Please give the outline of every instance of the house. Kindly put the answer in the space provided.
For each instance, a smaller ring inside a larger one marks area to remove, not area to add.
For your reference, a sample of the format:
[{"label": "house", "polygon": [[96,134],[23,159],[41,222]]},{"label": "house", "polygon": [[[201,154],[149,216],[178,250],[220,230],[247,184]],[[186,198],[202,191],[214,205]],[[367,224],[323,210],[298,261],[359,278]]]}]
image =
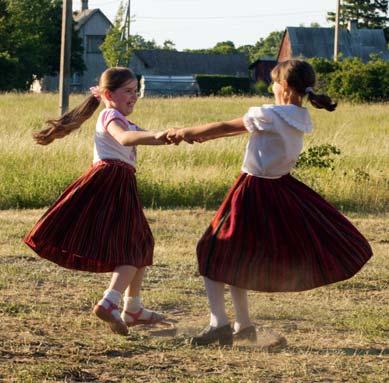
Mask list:
[{"label": "house", "polygon": [[135,50],[132,54],[129,66],[138,74],[143,75],[170,76],[192,76],[197,74],[218,75],[224,75],[238,77],[248,77],[248,63],[246,55],[242,54],[205,54],[154,49],[155,50]]},{"label": "house", "polygon": [[248,62],[245,54],[204,54],[166,50],[152,49],[154,50],[135,50],[132,54],[130,61],[129,66],[138,76],[141,76],[141,94],[147,96],[193,96],[201,94],[201,90],[196,80],[196,75],[220,75],[248,78]]},{"label": "house", "polygon": [[[298,57],[310,58],[317,57],[329,59],[333,59],[334,47],[334,28],[287,27],[282,38],[277,60],[279,62]],[[340,57],[357,57],[366,63],[372,54],[378,55],[385,60],[389,60],[389,52],[387,48],[383,29],[358,29],[356,22],[350,22],[347,29],[340,29],[339,38],[339,51]]]},{"label": "house", "polygon": [[271,72],[273,68],[278,64],[275,58],[269,56],[265,56],[258,59],[249,66],[251,72],[250,76],[255,82],[264,81],[268,86],[271,82]]},{"label": "house", "polygon": [[[100,9],[88,9],[88,0],[81,0],[81,10],[73,12],[73,18],[76,24],[75,29],[82,40],[82,44],[84,48],[83,57],[86,69],[82,75],[74,74],[71,79],[71,90],[74,92],[80,92],[88,90],[92,86],[97,84],[100,74],[107,68],[102,53],[99,48],[112,24]],[[33,91],[57,91],[59,86],[59,81],[58,76],[46,76],[41,81],[33,83]]]}]

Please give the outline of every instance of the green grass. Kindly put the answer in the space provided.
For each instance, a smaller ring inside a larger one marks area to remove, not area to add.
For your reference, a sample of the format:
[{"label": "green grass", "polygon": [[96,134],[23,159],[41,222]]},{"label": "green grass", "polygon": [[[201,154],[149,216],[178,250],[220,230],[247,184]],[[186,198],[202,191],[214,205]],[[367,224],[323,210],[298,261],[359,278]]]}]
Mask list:
[{"label": "green grass", "polygon": [[[146,276],[143,288],[143,298],[147,306],[160,310],[171,320],[175,320],[174,330],[161,327],[150,328],[139,326],[132,329],[126,338],[112,334],[107,325],[93,316],[91,310],[108,284],[111,275],[74,272],[63,269],[34,255],[20,240],[45,211],[44,210],[0,210],[0,381],[9,383],[80,382],[215,383],[310,383],[317,382],[388,383],[387,367],[389,360],[389,239],[387,229],[389,222],[388,214],[366,214],[354,213],[347,215],[368,239],[374,251],[374,256],[357,276],[347,281],[301,293],[248,293],[252,318],[259,331],[260,341],[271,330],[286,337],[288,346],[276,352],[267,352],[258,346],[238,345],[225,351],[217,347],[191,348],[187,342],[188,337],[208,323],[207,301],[201,279],[198,274],[194,251],[196,242],[209,222],[213,213],[204,209],[174,210],[147,209],[146,213],[156,240],[154,264]],[[227,312],[232,320],[233,312],[230,297],[226,289]]]},{"label": "green grass", "polygon": [[[33,208],[46,206],[54,201],[69,183],[84,172],[91,165],[94,127],[97,114],[77,132],[46,147],[35,145],[31,138],[31,132],[40,129],[43,121],[58,112],[57,96],[48,94],[0,94],[0,150],[1,154],[0,171],[0,209],[17,208]],[[294,174],[344,211],[375,212],[387,211],[389,198],[389,144],[387,138],[389,130],[389,104],[357,105],[341,104],[336,112],[332,113],[311,109],[315,128],[314,134],[306,136],[305,147],[324,144],[333,144],[341,150],[341,155],[336,157],[333,171],[326,169],[299,169]],[[149,207],[200,207],[213,208],[217,206],[239,173],[248,136],[221,139],[198,145],[186,145],[163,147],[139,147],[137,176],[143,204]],[[171,127],[179,127],[243,116],[249,106],[272,102],[264,99],[232,97],[220,98],[144,99],[139,101],[132,119],[145,129],[157,131]],[[73,96],[71,100],[71,107],[82,101],[83,96]]]}]

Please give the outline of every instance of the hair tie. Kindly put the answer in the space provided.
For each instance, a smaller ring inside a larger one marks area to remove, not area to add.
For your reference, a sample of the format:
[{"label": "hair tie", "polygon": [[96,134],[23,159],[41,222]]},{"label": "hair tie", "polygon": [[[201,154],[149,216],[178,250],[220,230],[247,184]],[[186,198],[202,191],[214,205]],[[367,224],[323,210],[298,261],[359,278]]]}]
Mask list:
[{"label": "hair tie", "polygon": [[99,91],[99,86],[93,86],[95,87],[90,87],[90,91],[93,96],[99,101],[101,100],[100,89]]},{"label": "hair tie", "polygon": [[305,87],[305,92],[306,94],[313,93],[314,93],[314,91],[312,87],[307,87],[306,89]]}]

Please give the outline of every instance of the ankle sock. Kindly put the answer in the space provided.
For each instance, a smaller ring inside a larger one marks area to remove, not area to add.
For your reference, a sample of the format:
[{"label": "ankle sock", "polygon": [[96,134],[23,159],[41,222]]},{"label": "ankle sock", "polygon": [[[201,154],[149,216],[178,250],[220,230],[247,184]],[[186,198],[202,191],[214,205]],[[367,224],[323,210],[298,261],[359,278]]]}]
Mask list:
[{"label": "ankle sock", "polygon": [[125,313],[126,311],[134,314],[139,312],[142,308],[143,309],[138,319],[149,319],[154,311],[152,311],[144,308],[142,302],[141,297],[137,296],[135,297],[131,297],[125,296],[123,299],[124,302],[122,315],[122,319],[128,322],[132,322],[133,320],[132,316],[129,315]]},{"label": "ankle sock", "polygon": [[[108,289],[104,291],[103,297],[98,303],[98,304],[106,309],[108,309],[111,307],[111,303],[117,306],[119,305],[121,298],[121,294],[119,291],[112,289]],[[112,315],[117,319],[121,319],[119,310],[112,310]]]}]

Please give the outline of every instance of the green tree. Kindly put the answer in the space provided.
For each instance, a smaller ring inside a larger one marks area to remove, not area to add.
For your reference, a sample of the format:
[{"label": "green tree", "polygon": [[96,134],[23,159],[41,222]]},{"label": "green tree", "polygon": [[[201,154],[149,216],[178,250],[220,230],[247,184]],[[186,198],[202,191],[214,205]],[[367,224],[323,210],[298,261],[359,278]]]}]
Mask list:
[{"label": "green tree", "polygon": [[[58,0],[0,0],[0,90],[28,90],[34,79],[40,79],[45,75],[53,74],[59,71],[61,29],[62,1]],[[81,73],[85,68],[82,58],[81,40],[75,31],[72,38],[72,47],[71,68],[73,72]]]},{"label": "green tree", "polygon": [[[249,59],[253,62],[260,58],[260,57],[267,56],[271,57],[275,59],[277,58],[278,53],[284,32],[285,31],[273,31],[265,38],[261,38],[252,46],[244,46],[244,49],[248,55]],[[241,50],[242,46],[238,49]]]},{"label": "green tree", "polygon": [[[388,13],[388,0],[343,0],[340,9],[340,25],[346,28],[348,21],[353,20],[357,21],[359,27],[366,28],[380,28],[384,29],[388,24],[389,18],[387,17]],[[327,21],[335,22],[335,12],[328,12],[327,17]]]},{"label": "green tree", "polygon": [[176,50],[175,45],[173,41],[169,40],[165,40],[163,44],[162,49],[167,50],[177,51]]},{"label": "green tree", "polygon": [[108,67],[111,67],[119,65],[127,66],[130,60],[133,50],[140,49],[165,49],[174,50],[174,43],[169,40],[165,41],[163,47],[159,47],[155,41],[156,40],[147,40],[139,34],[132,35],[128,39],[122,36],[122,27],[124,24],[125,13],[123,4],[121,4],[115,18],[113,27],[108,32],[103,43],[100,47],[105,61]]}]

